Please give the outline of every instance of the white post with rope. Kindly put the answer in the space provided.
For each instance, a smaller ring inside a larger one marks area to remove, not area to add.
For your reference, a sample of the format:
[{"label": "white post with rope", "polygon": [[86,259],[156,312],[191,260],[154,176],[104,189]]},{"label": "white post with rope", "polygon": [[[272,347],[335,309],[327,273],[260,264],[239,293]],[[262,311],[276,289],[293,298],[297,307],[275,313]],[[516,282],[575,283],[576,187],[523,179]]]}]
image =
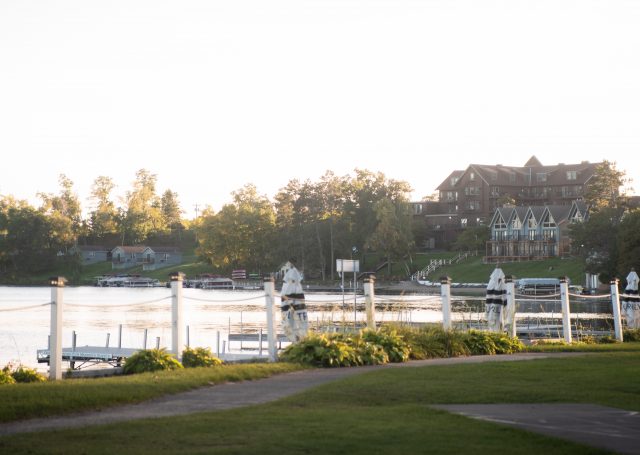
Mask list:
[{"label": "white post with rope", "polygon": [[276,326],[274,313],[275,297],[274,299],[275,289],[275,282],[273,277],[268,277],[264,279],[265,302],[266,306],[267,326],[268,356],[269,362],[277,362],[276,330]]},{"label": "white post with rope", "polygon": [[182,351],[184,348],[184,335],[183,312],[183,300],[182,295],[184,274],[180,272],[170,273],[172,297],[172,352],[178,360],[181,360]]},{"label": "white post with rope", "polygon": [[614,327],[616,340],[623,343],[622,321],[621,319],[620,300],[618,288],[618,278],[613,278],[610,283],[611,289],[611,298],[613,310]]},{"label": "white post with rope", "polygon": [[563,331],[564,341],[569,344],[572,342],[572,337],[570,315],[570,307],[568,287],[569,286],[567,277],[560,277],[560,289],[562,309],[563,327]]},{"label": "white post with rope", "polygon": [[447,276],[440,277],[441,291],[442,306],[443,320],[443,326],[444,330],[452,330],[451,311],[451,278]]},{"label": "white post with rope", "polygon": [[365,300],[366,316],[367,328],[371,330],[376,330],[375,313],[375,292],[374,288],[375,280],[375,275],[371,274],[366,278],[364,280],[364,292]]},{"label": "white post with rope", "polygon": [[505,313],[506,317],[504,323],[508,329],[508,333],[510,337],[515,338],[517,335],[515,313],[516,315],[515,288],[515,284],[513,276],[510,275],[505,277],[506,296],[507,300],[506,304]]},{"label": "white post with rope", "polygon": [[51,311],[50,334],[49,359],[49,380],[58,380],[62,379],[62,337],[63,315],[63,309],[64,305],[63,292],[64,285],[66,281],[62,276],[50,277],[51,293]]}]

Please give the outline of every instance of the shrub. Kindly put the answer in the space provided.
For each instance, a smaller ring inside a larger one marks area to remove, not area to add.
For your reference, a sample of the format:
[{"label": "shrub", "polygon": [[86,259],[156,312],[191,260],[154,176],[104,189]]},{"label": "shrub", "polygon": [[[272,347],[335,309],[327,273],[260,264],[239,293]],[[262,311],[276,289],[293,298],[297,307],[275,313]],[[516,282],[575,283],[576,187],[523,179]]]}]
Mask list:
[{"label": "shrub", "polygon": [[520,340],[515,337],[511,337],[504,333],[490,332],[486,331],[470,330],[464,339],[469,351],[473,355],[481,355],[510,354],[524,350],[524,346]]},{"label": "shrub", "polygon": [[625,329],[623,332],[623,340],[625,341],[632,342],[636,342],[640,341],[640,329]]},{"label": "shrub", "polygon": [[6,367],[5,369],[1,370],[0,371],[0,385],[7,384],[15,384],[15,379],[9,373],[5,372]]},{"label": "shrub", "polygon": [[35,370],[21,365],[10,374],[17,383],[45,382],[46,382],[47,378]]},{"label": "shrub", "polygon": [[123,368],[123,372],[126,374],[133,374],[163,370],[173,370],[183,368],[182,364],[164,349],[151,349],[149,350],[142,350],[137,352],[127,359]]},{"label": "shrub", "polygon": [[474,330],[470,330],[464,340],[468,348],[471,355],[492,355],[496,354],[496,345],[490,332]]},{"label": "shrub", "polygon": [[358,360],[356,354],[355,349],[336,335],[320,334],[312,334],[299,342],[290,345],[286,347],[280,356],[281,360],[285,361],[325,367],[333,367],[354,366],[358,365]]},{"label": "shrub", "polygon": [[362,339],[367,342],[381,346],[387,354],[390,362],[404,362],[409,360],[411,348],[404,339],[402,335],[398,334],[394,327],[383,327],[377,331],[369,330],[364,330],[362,333]]},{"label": "shrub", "polygon": [[212,354],[210,348],[202,348],[204,347],[193,348],[187,347],[182,353],[182,363],[185,368],[202,367],[211,367],[223,364],[221,360]]},{"label": "shrub", "polygon": [[337,335],[336,338],[342,340],[354,349],[355,353],[356,361],[358,365],[374,365],[385,364],[389,362],[389,356],[383,347],[377,344],[365,340],[361,332],[357,334],[345,334]]}]

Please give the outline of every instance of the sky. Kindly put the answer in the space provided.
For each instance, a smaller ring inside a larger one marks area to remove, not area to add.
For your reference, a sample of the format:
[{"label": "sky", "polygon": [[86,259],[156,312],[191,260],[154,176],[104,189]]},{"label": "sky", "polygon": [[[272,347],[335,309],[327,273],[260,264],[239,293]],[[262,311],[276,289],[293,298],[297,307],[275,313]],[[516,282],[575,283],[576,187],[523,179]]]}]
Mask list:
[{"label": "sky", "polygon": [[98,176],[110,176],[117,185],[114,198],[130,190],[136,171],[143,168],[158,176],[157,192],[176,191],[188,219],[207,204],[216,210],[231,200],[231,193],[250,183],[270,199],[292,179],[317,181],[328,169],[339,175],[352,174],[355,168],[384,173],[388,178],[407,181],[413,189],[413,201],[428,195],[455,169],[463,169],[472,163],[522,166],[533,154],[544,164],[614,161],[640,189],[640,1],[551,0],[311,1],[188,0],[64,1],[1,0],[0,9],[0,193],[39,204],[36,193],[58,193],[60,173],[71,179],[86,211],[90,206],[90,187]]}]

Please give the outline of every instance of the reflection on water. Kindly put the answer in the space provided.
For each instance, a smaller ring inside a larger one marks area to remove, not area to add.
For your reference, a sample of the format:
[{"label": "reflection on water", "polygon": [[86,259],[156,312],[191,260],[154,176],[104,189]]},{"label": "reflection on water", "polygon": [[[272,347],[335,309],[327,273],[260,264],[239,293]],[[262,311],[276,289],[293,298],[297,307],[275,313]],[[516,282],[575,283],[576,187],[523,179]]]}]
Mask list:
[{"label": "reflection on water", "polygon": [[[104,346],[110,332],[110,346],[117,346],[119,326],[122,325],[122,347],[143,347],[145,328],[147,332],[148,347],[155,346],[156,338],[160,338],[160,346],[168,346],[171,342],[171,291],[166,288],[118,288],[70,287],[64,289],[65,308],[63,334],[63,347],[71,346],[72,332],[77,332],[77,346]],[[185,324],[189,326],[189,341],[191,346],[209,346],[215,351],[222,348],[216,345],[219,333],[223,341],[229,333],[267,332],[264,291],[242,291],[183,289]],[[36,350],[47,347],[50,319],[50,306],[44,306],[22,311],[1,311],[49,303],[51,299],[51,289],[44,287],[0,287],[0,367],[12,360],[36,367]],[[376,318],[378,322],[437,323],[442,321],[440,296],[376,296]],[[333,294],[306,294],[310,328],[316,328],[331,325],[353,325],[354,318],[362,325],[365,319],[363,296],[345,296]],[[561,306],[559,301],[518,301],[517,316],[519,326],[551,326],[561,324]],[[610,302],[575,300],[571,305],[575,324],[585,328],[594,327],[609,329],[612,325]],[[481,327],[484,322],[484,300],[476,297],[456,297],[452,302],[454,322],[463,327]]]}]

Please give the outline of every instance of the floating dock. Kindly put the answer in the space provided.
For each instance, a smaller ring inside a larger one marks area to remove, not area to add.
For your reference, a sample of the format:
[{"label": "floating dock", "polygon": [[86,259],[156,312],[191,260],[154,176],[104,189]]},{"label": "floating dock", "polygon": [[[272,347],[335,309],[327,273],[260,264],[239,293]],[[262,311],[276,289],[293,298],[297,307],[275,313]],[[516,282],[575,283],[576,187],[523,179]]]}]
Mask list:
[{"label": "floating dock", "polygon": [[[71,369],[81,369],[90,366],[107,363],[115,367],[122,365],[127,358],[141,349],[126,348],[89,346],[68,348],[62,348],[62,361],[70,363]],[[50,349],[37,350],[37,359],[38,363],[45,363],[49,364],[50,358]],[[76,367],[76,363],[81,364]]]}]

